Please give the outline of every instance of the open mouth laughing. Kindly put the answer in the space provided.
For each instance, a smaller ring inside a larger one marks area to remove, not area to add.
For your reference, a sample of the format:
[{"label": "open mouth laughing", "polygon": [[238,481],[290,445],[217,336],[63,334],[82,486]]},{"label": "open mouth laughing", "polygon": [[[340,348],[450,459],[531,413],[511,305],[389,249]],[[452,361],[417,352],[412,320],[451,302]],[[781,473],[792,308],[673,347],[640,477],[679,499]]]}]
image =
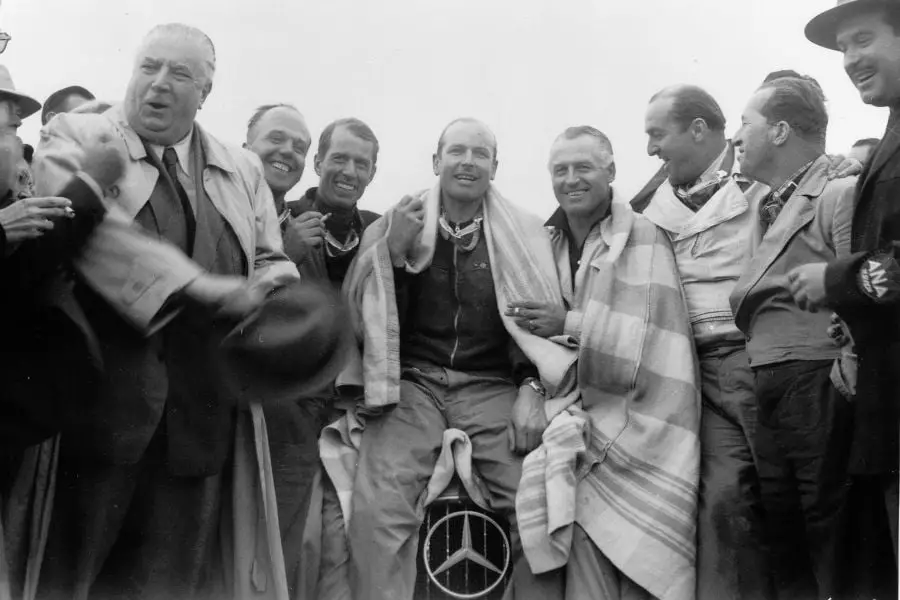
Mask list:
[{"label": "open mouth laughing", "polygon": [[864,87],[871,83],[877,74],[877,70],[872,68],[862,68],[855,71],[852,76],[852,80],[855,86],[860,87]]},{"label": "open mouth laughing", "polygon": [[274,169],[278,171],[286,174],[290,173],[296,169],[288,164],[284,162],[280,161],[272,161],[268,164]]}]

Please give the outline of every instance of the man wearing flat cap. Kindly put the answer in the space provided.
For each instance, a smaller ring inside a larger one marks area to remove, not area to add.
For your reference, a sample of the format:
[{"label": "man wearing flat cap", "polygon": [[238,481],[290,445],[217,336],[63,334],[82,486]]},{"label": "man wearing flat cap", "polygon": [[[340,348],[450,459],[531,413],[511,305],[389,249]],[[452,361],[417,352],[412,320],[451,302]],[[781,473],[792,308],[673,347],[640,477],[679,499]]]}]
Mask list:
[{"label": "man wearing flat cap", "polygon": [[[798,267],[788,275],[796,303],[810,310],[834,310],[846,322],[856,346],[858,359],[854,427],[849,467],[853,481],[848,512],[854,519],[849,528],[857,537],[849,542],[863,571],[853,579],[860,597],[897,598],[897,572],[898,468],[900,464],[900,287],[900,103],[900,0],[840,0],[836,6],[818,15],[806,25],[806,38],[821,47],[842,52],[844,68],[865,104],[888,107],[890,112],[884,136],[870,157],[857,185],[851,237],[851,255],[846,258]],[[893,548],[893,557],[887,549],[889,542]]]}]

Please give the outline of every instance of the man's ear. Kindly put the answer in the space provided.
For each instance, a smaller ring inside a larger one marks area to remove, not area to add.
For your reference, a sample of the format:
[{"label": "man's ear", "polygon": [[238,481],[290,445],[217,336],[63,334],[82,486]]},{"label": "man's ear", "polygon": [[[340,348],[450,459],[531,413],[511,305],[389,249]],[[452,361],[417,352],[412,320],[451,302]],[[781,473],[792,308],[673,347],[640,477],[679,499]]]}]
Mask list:
[{"label": "man's ear", "polygon": [[371,172],[369,178],[369,183],[370,183],[374,180],[377,170],[377,164],[373,164],[371,168]]},{"label": "man's ear", "polygon": [[791,127],[786,121],[781,121],[774,125],[774,134],[772,138],[773,145],[780,146],[786,143],[791,133]]},{"label": "man's ear", "polygon": [[201,109],[212,89],[212,80],[206,82],[206,83],[201,91],[200,107],[199,105],[198,110]]},{"label": "man's ear", "polygon": [[695,118],[689,127],[693,140],[698,142],[703,140],[709,130],[709,128],[705,120],[701,118]]},{"label": "man's ear", "polygon": [[317,175],[317,176],[321,177],[321,160],[318,154],[316,154],[315,153],[313,162],[314,170]]},{"label": "man's ear", "polygon": [[433,154],[433,172],[435,176],[438,176],[440,171],[440,159],[437,153]]},{"label": "man's ear", "polygon": [[615,180],[616,172],[616,167],[615,162],[611,162],[607,169],[609,174],[609,182],[611,183]]},{"label": "man's ear", "polygon": [[499,163],[496,159],[492,161],[492,165],[491,169],[490,180],[493,181],[496,175]]}]

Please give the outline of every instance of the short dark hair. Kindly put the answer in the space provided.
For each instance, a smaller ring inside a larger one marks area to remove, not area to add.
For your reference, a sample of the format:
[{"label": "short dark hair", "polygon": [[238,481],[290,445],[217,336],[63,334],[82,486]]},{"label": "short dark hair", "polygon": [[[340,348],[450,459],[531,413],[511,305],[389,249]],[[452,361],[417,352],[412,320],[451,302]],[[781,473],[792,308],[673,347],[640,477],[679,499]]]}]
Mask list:
[{"label": "short dark hair", "polygon": [[372,129],[364,122],[357,118],[349,117],[336,120],[328,124],[321,133],[318,143],[317,155],[320,160],[324,159],[330,148],[334,131],[338,127],[344,127],[356,137],[373,144],[373,154],[372,161],[373,165],[377,163],[377,158],[379,150],[379,143],[377,138]]},{"label": "short dark hair", "polygon": [[783,70],[779,70],[769,73],[763,81],[764,84],[771,82],[777,79],[786,78],[796,78],[806,80],[813,84],[818,88],[824,99],[825,99],[824,92],[818,81],[814,78],[808,75],[804,75],[792,69],[787,69]]},{"label": "short dark hair", "polygon": [[294,105],[287,103],[276,103],[259,106],[248,121],[247,132],[248,143],[251,134],[263,116],[272,109],[279,108],[287,108],[294,111],[303,118],[302,114]]},{"label": "short dark hair", "polygon": [[31,144],[23,144],[23,157],[27,164],[31,165],[33,160],[34,148]]},{"label": "short dark hair", "polygon": [[767,83],[776,79],[787,77],[801,77],[800,73],[794,70],[790,69],[783,69],[771,72],[767,75],[763,81],[763,83]]},{"label": "short dark hair", "polygon": [[[487,127],[484,123],[477,119],[472,117],[461,117],[453,120],[445,126],[440,135],[437,146],[437,155],[440,156],[443,148],[445,135],[449,128],[456,124],[465,122],[470,123],[474,123]],[[496,137],[489,129],[493,143],[492,151],[493,155],[493,160],[497,161],[497,150],[498,152]]]},{"label": "short dark hair", "polygon": [[782,77],[763,84],[758,90],[773,90],[760,112],[773,124],[783,121],[789,124],[792,130],[805,140],[818,144],[825,145],[828,120],[828,116],[821,89],[815,81],[805,77]]},{"label": "short dark hair", "polygon": [[52,93],[45,101],[42,107],[41,119],[44,126],[48,121],[51,113],[56,113],[62,104],[72,96],[80,96],[89,101],[95,100],[95,95],[82,86],[72,85],[58,90]]},{"label": "short dark hair", "polygon": [[853,143],[852,148],[860,147],[867,147],[874,148],[880,143],[880,139],[876,138],[864,138],[860,139]]},{"label": "short dark hair", "polygon": [[671,97],[673,101],[670,115],[674,121],[680,125],[683,131],[687,130],[693,121],[698,118],[704,120],[711,131],[724,132],[726,121],[723,111],[714,98],[707,92],[698,86],[692,85],[679,85],[662,90],[653,96],[650,101],[651,102],[661,97]]},{"label": "short dark hair", "polygon": [[592,126],[586,125],[567,127],[556,139],[566,139],[570,140],[585,136],[589,136],[595,138],[604,152],[608,154],[611,162],[614,161],[614,157],[612,145],[607,135]]}]

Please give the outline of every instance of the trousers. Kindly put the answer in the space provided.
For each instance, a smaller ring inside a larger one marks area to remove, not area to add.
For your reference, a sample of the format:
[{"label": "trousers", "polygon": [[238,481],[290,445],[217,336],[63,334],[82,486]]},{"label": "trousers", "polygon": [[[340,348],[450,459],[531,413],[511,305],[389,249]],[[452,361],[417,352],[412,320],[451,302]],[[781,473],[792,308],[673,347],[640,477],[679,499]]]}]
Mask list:
[{"label": "trousers", "polygon": [[702,406],[700,434],[701,446],[701,471],[698,510],[697,557],[697,600],[758,600],[772,597],[771,582],[763,545],[763,515],[754,445],[757,426],[757,402],[754,387],[754,380],[747,353],[742,345],[730,345],[700,351]]},{"label": "trousers", "polygon": [[418,500],[434,470],[446,428],[463,430],[471,440],[473,466],[483,479],[490,495],[491,509],[508,519],[513,543],[513,559],[521,552],[516,531],[515,496],[521,475],[521,458],[511,452],[507,428],[518,390],[507,374],[466,373],[429,365],[403,368],[399,403],[380,416],[367,422],[361,446],[348,533],[351,558],[348,569],[354,600],[408,600],[413,597],[416,575],[416,555],[421,519],[416,510]]},{"label": "trousers", "polygon": [[853,407],[834,387],[830,380],[832,360],[784,362],[759,368],[755,371],[760,414],[757,442],[761,487],[767,525],[767,544],[779,598],[798,600],[825,598],[843,598],[847,583],[846,547],[843,541],[843,525],[850,482],[848,464],[853,425]]}]

